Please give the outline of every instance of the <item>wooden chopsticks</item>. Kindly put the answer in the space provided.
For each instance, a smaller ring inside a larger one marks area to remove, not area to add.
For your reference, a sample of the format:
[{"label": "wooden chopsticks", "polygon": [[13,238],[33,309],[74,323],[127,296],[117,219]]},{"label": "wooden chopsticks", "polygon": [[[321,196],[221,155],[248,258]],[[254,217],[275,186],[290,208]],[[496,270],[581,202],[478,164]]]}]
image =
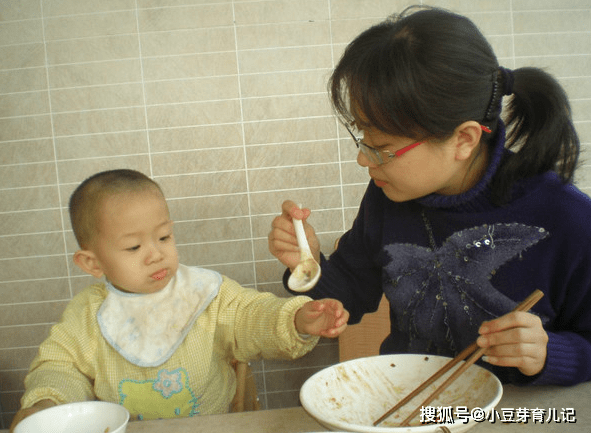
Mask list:
[{"label": "wooden chopsticks", "polygon": [[[417,407],[399,426],[407,426],[412,419],[420,412],[421,407],[426,406],[442,392],[483,355],[486,348],[479,348],[475,341],[456,356],[409,394],[373,423],[374,427],[378,425],[400,408],[406,404],[461,361],[470,356],[466,362],[462,365],[444,382]],[[543,296],[543,292],[536,290],[515,307],[513,311],[529,311]]]}]

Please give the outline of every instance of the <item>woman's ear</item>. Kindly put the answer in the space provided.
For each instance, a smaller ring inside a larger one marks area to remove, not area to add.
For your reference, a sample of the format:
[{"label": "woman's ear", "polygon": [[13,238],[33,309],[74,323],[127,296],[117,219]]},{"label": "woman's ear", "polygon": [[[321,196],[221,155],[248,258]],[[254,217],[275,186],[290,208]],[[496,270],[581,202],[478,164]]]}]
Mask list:
[{"label": "woman's ear", "polygon": [[479,123],[475,121],[467,121],[458,126],[455,131],[456,143],[456,160],[468,160],[473,154],[474,150],[478,148],[483,131]]},{"label": "woman's ear", "polygon": [[104,273],[96,255],[92,251],[88,250],[79,250],[74,254],[73,259],[74,263],[83,271],[97,278],[102,277]]}]

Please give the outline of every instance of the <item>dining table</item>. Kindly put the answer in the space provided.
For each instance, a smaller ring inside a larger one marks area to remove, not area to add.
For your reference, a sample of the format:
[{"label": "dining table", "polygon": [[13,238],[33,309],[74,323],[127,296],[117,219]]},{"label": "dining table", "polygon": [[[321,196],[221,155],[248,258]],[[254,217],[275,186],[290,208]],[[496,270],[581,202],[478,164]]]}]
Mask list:
[{"label": "dining table", "polygon": [[[475,424],[469,433],[583,432],[591,432],[591,381],[577,385],[568,387],[554,386],[538,386],[522,387],[511,385],[504,385],[502,398],[495,408],[495,416],[489,416]],[[188,418],[130,422],[127,427],[127,433],[285,433],[326,432],[330,431],[307,413],[303,407],[294,407],[215,415],[206,415]],[[441,432],[447,431],[442,428]]]}]

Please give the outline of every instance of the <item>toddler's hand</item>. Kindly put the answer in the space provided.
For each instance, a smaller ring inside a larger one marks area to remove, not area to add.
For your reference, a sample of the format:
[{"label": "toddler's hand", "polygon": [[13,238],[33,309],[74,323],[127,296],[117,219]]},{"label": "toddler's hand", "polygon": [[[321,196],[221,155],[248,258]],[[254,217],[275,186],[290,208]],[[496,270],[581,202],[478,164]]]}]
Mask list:
[{"label": "toddler's hand", "polygon": [[484,360],[491,364],[499,366],[516,367],[525,375],[532,376],[539,373],[546,363],[548,336],[542,325],[540,318],[534,314],[522,312],[513,312],[482,324],[479,331],[481,335],[477,341],[478,346],[487,348]]},{"label": "toddler's hand", "polygon": [[49,400],[42,400],[32,405],[34,406],[24,409],[20,409],[15,415],[9,430],[9,433],[13,432],[17,424],[25,418],[35,413],[48,408],[52,407],[56,405],[53,401]]},{"label": "toddler's hand", "polygon": [[349,312],[345,309],[340,301],[332,299],[325,299],[321,300],[311,301],[305,304],[296,312],[295,319],[295,324],[297,331],[301,334],[306,334],[332,338],[336,337],[342,333],[346,327],[349,317]]}]

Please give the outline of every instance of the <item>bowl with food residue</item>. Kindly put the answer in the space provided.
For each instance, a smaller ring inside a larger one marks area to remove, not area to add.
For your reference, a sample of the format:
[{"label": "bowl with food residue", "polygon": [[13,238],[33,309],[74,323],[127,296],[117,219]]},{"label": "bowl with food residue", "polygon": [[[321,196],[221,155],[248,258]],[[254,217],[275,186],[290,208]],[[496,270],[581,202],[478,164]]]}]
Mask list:
[{"label": "bowl with food residue", "polygon": [[14,433],[125,433],[130,415],[128,410],[124,407],[114,403],[98,401],[81,402],[59,405],[37,412],[21,421],[15,428]]},{"label": "bowl with food residue", "polygon": [[[415,433],[464,432],[483,420],[478,417],[489,415],[502,396],[502,385],[494,374],[479,366],[472,365],[435,399],[426,406],[421,406],[425,399],[455,371],[456,366],[379,424],[373,425],[396,404],[452,359],[450,358],[430,355],[400,354],[396,355],[384,355],[355,359],[328,367],[311,376],[303,385],[300,392],[300,400],[305,410],[321,424],[332,431],[371,433],[392,433],[411,432]],[[419,406],[424,409],[405,426],[400,425]]]}]

